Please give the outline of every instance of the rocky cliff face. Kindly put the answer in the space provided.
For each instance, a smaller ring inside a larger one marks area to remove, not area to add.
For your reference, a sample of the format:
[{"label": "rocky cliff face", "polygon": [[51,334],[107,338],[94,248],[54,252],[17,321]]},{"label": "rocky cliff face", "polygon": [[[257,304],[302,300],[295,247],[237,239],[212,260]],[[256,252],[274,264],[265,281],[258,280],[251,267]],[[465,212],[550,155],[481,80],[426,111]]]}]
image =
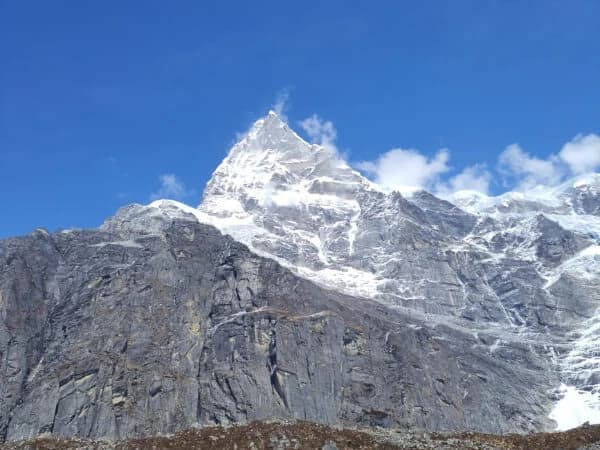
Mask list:
[{"label": "rocky cliff face", "polygon": [[567,400],[557,405],[552,414],[561,429],[588,421],[600,423],[600,360],[595,349],[599,341],[600,223],[600,174],[581,175],[554,188],[538,187],[526,193],[510,192],[495,198],[471,192],[458,192],[443,200],[420,190],[407,195],[386,192],[351,169],[331,148],[307,144],[273,113],[255,123],[243,140],[236,144],[210,180],[198,210],[191,211],[203,222],[211,223],[263,256],[275,259],[298,275],[346,294],[370,298],[389,308],[425,318],[428,323],[451,323],[474,332],[493,329],[500,337],[489,345],[490,352],[516,341],[537,343],[546,349],[538,355],[559,371],[561,383],[554,387],[558,395],[568,390]]},{"label": "rocky cliff face", "polygon": [[329,424],[504,432],[553,429],[566,412],[559,386],[585,409],[584,420],[597,414],[600,362],[594,352],[598,341],[600,289],[594,188],[578,184],[553,203],[513,197],[498,199],[462,195],[449,202],[422,191],[407,197],[382,191],[348,167],[331,149],[307,144],[273,114],[258,122],[215,172],[199,209],[168,201],[125,207],[97,230],[34,234],[0,242],[0,439],[12,441],[47,434],[60,437],[121,438],[178,431],[200,424],[225,424],[270,418],[293,418]]},{"label": "rocky cliff face", "polygon": [[531,350],[536,345],[522,341],[490,353],[488,345],[498,340],[493,331],[463,329],[453,325],[433,324],[370,300],[352,297],[322,288],[291,273],[276,262],[256,256],[245,247],[188,215],[174,220],[156,207],[127,206],[99,230],[64,232],[51,235],[41,230],[25,237],[3,241],[0,247],[0,315],[1,390],[0,425],[3,440],[15,440],[41,435],[117,438],[170,432],[200,424],[221,424],[273,417],[287,417],[326,423],[501,431],[534,430],[551,425],[544,415],[549,403],[545,388],[557,381],[544,360]]}]

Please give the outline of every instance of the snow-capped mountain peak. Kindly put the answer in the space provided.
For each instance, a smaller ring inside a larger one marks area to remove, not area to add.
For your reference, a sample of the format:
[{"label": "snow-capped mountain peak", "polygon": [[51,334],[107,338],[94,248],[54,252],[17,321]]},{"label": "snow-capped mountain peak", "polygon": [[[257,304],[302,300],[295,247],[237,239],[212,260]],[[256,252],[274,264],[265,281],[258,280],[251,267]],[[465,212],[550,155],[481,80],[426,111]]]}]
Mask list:
[{"label": "snow-capped mountain peak", "polygon": [[[287,150],[280,145],[289,141],[292,145],[307,144],[304,140],[297,135],[274,111],[270,111],[266,116],[256,121],[242,139],[236,146],[248,150],[253,148],[258,149],[262,149],[269,148],[284,151]],[[255,143],[255,146],[244,146],[239,144],[248,144],[252,142]]]},{"label": "snow-capped mountain peak", "polygon": [[281,205],[310,200],[307,195],[315,192],[324,187],[334,190],[338,187],[341,193],[348,189],[353,190],[352,184],[368,184],[368,181],[355,172],[330,148],[306,142],[272,111],[267,116],[257,121],[240,141],[232,147],[228,155],[215,171],[205,190],[200,209],[210,213],[225,216],[273,204]]},{"label": "snow-capped mountain peak", "polygon": [[[376,192],[374,185],[344,162],[331,147],[307,143],[272,111],[267,116],[257,121],[240,141],[232,147],[228,155],[215,171],[205,190],[199,210],[205,218],[226,233],[247,244],[257,252],[280,261],[312,276],[318,271],[331,267],[334,259],[346,258],[353,253],[356,223],[360,210],[357,198],[361,192]],[[372,285],[356,286],[361,293],[372,290]],[[350,284],[356,284],[361,277],[354,277]]]},{"label": "snow-capped mountain peak", "polygon": [[[590,351],[597,341],[595,336],[571,334],[579,329],[582,317],[594,324],[600,322],[600,251],[600,175],[578,176],[555,188],[540,187],[524,192],[509,192],[493,198],[476,192],[457,192],[446,201],[424,191],[416,191],[408,198],[397,192],[387,193],[351,168],[332,148],[306,142],[273,112],[256,122],[216,169],[205,190],[201,205],[196,209],[171,202],[154,202],[163,214],[189,213],[245,244],[256,253],[275,260],[301,276],[329,289],[378,301],[388,307],[402,309],[431,323],[471,330],[475,335],[493,332],[501,337],[492,342],[519,343],[524,336],[540,349],[542,358],[555,358],[555,370],[563,373],[566,386],[594,391],[593,420],[600,419],[600,384],[591,376],[573,376],[571,361]],[[592,374],[600,373],[600,359],[588,358]],[[568,349],[558,356],[550,342]],[[499,344],[492,344],[489,352],[497,352]]]}]

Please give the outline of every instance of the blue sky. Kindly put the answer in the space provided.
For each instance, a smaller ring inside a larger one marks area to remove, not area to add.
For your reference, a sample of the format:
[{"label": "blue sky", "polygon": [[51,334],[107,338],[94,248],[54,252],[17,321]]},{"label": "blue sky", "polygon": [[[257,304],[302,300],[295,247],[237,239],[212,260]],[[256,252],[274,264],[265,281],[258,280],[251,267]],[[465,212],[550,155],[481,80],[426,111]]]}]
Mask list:
[{"label": "blue sky", "polygon": [[156,194],[173,194],[189,204],[197,204],[206,181],[238,134],[271,108],[283,92],[288,94],[286,113],[292,126],[314,114],[337,129],[336,146],[371,176],[394,183],[399,173],[383,170],[408,159],[423,171],[426,187],[445,185],[467,168],[487,177],[487,189],[493,193],[535,182],[553,183],[577,167],[596,170],[600,148],[595,139],[600,132],[600,1],[390,1],[218,2],[28,1],[0,0],[0,198],[3,208],[0,237],[26,233],[40,225],[49,229],[97,226],[120,206],[132,202],[147,203]]}]

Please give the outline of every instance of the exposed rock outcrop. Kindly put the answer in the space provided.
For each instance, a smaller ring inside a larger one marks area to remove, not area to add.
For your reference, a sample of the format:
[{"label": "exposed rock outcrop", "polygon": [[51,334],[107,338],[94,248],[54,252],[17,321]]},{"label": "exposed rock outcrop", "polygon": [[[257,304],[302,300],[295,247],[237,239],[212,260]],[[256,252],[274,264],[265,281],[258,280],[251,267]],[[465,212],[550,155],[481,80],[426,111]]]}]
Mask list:
[{"label": "exposed rock outcrop", "polygon": [[492,330],[475,332],[452,323],[433,323],[373,301],[326,290],[291,273],[276,262],[256,256],[245,247],[190,216],[175,219],[153,207],[130,206],[122,210],[99,230],[62,232],[51,235],[43,231],[0,242],[0,390],[0,429],[2,438],[9,441],[49,434],[56,437],[120,438],[173,432],[199,424],[224,424],[270,418],[292,418],[324,423],[419,427],[433,430],[462,429],[503,432],[536,430],[552,426],[546,415],[550,400],[545,390],[557,381],[535,342],[514,342],[490,353],[488,345],[499,339]]}]

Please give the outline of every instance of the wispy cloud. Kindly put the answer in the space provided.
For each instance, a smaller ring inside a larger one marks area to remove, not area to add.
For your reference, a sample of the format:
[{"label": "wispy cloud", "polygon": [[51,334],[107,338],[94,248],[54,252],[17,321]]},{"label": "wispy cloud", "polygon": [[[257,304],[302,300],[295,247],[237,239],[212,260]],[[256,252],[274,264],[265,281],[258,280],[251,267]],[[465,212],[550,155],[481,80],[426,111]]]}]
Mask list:
[{"label": "wispy cloud", "polygon": [[170,173],[171,174],[163,174],[159,176],[160,186],[158,190],[150,195],[151,200],[166,199],[184,200],[195,194],[195,190],[188,190],[183,182],[177,178],[174,174]]},{"label": "wispy cloud", "polygon": [[337,151],[337,147],[335,143],[337,136],[337,131],[332,122],[324,120],[316,114],[313,115],[301,121],[300,120],[300,125],[310,138],[312,142],[319,144],[325,147],[328,147]]},{"label": "wispy cloud", "polygon": [[[287,111],[289,110],[291,103],[291,97],[289,88],[284,88],[279,91],[276,95],[274,103],[270,105],[269,109],[275,112],[280,119],[287,123],[288,121]],[[245,137],[246,137],[249,131],[252,127],[253,123],[248,124],[246,129],[242,131],[236,131],[232,140],[231,145],[233,145],[237,143]]]},{"label": "wispy cloud", "polygon": [[490,186],[492,179],[492,174],[484,164],[476,164],[465,168],[459,173],[451,177],[446,181],[437,184],[434,190],[438,195],[447,195],[459,191],[476,191],[484,194],[488,194],[490,190]]},{"label": "wispy cloud", "polygon": [[564,171],[559,160],[555,155],[551,155],[546,159],[537,158],[524,151],[518,144],[511,144],[500,155],[498,161],[498,168],[501,174],[507,178],[510,184],[514,184],[518,190],[527,190],[539,185],[546,185],[550,186],[558,184],[564,176]]},{"label": "wispy cloud", "polygon": [[600,166],[600,137],[595,134],[584,135],[580,134],[564,144],[561,150],[556,154],[551,154],[545,158],[535,157],[526,152],[517,144],[509,145],[500,155],[498,161],[498,171],[509,181],[508,186],[513,185],[519,190],[526,190],[538,186],[553,186],[563,181],[568,177],[598,170]]},{"label": "wispy cloud", "polygon": [[600,136],[594,134],[582,135],[580,134],[564,145],[559,154],[560,158],[568,165],[572,173],[576,174],[595,171],[600,167]]},{"label": "wispy cloud", "polygon": [[271,109],[285,122],[289,121],[286,113],[290,105],[290,92],[288,88],[285,88],[278,93],[275,102],[271,107]]}]

